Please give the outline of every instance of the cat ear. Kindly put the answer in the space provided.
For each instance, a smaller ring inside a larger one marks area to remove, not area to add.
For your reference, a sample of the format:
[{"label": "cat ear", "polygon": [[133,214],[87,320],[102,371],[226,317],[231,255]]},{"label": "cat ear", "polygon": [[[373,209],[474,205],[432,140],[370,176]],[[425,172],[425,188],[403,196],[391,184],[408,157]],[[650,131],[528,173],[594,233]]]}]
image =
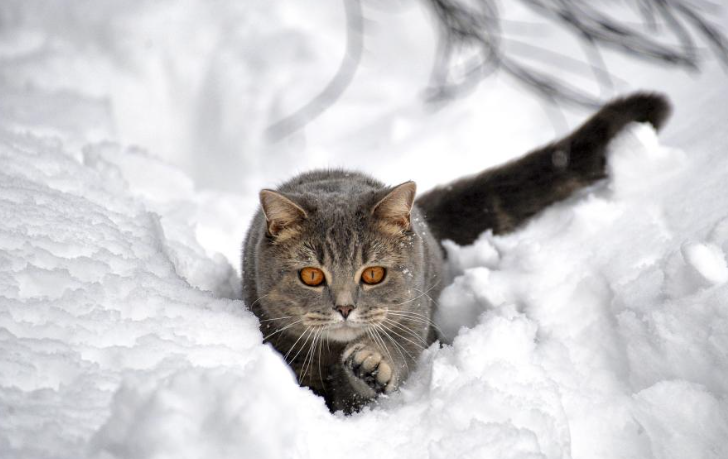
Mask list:
[{"label": "cat ear", "polygon": [[307,213],[303,209],[288,198],[277,192],[265,189],[260,192],[260,201],[267,223],[268,233],[273,236],[278,236],[284,229],[289,229],[302,221],[307,217]]},{"label": "cat ear", "polygon": [[386,224],[385,228],[390,231],[398,233],[410,229],[410,216],[416,193],[416,184],[412,181],[408,181],[395,187],[373,207],[372,214]]}]

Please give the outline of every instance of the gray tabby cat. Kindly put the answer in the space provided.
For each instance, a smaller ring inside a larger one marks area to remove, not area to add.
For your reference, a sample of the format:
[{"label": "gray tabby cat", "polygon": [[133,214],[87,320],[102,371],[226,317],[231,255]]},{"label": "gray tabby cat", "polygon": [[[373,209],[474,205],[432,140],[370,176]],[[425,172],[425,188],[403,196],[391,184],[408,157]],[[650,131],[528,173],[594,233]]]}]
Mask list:
[{"label": "gray tabby cat", "polygon": [[447,238],[462,245],[471,243],[488,228],[497,234],[511,231],[542,209],[605,176],[607,143],[630,122],[648,122],[659,129],[669,114],[669,105],[663,97],[652,94],[638,94],[611,102],[568,137],[502,166],[430,191],[416,199],[416,185],[410,181],[391,188],[364,174],[339,170],[323,170],[301,174],[274,190],[260,192],[261,210],[253,220],[244,244],[243,267],[243,297],[260,321],[265,341],[271,343],[292,367],[300,383],[322,396],[331,410],[356,411],[382,393],[392,392],[407,378],[422,351],[438,339],[431,319],[443,282],[443,252],[438,242]]}]

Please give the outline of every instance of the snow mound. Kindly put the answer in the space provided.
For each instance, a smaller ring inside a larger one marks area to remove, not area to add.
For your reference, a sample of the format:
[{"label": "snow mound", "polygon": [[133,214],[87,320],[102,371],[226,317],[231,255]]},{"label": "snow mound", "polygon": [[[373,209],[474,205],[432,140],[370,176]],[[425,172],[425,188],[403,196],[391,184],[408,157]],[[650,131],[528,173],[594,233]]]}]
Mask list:
[{"label": "snow mound", "polygon": [[[138,150],[126,150],[112,144],[92,144],[75,154],[46,137],[0,131],[0,213],[0,343],[3,370],[0,374],[0,449],[5,457],[191,458],[196,457],[399,457],[403,458],[494,457],[504,458],[563,457],[726,457],[728,426],[728,324],[725,239],[728,217],[716,212],[688,224],[669,208],[703,202],[722,183],[707,165],[660,145],[648,126],[634,126],[612,145],[612,179],[545,211],[520,232],[498,238],[486,233],[469,248],[447,244],[454,280],[441,296],[438,322],[448,344],[430,348],[403,389],[354,417],[329,414],[320,398],[300,387],[280,356],[262,344],[256,320],[236,299],[238,277],[223,257],[208,257],[194,237],[195,192],[186,176]],[[694,180],[694,168],[702,168],[705,193],[662,192],[664,184],[677,191]]]},{"label": "snow mound", "polygon": [[[256,321],[238,301],[223,299],[234,294],[238,276],[222,257],[211,261],[194,241],[194,235],[183,220],[154,213],[132,196],[118,166],[104,159],[104,147],[89,147],[84,154],[71,155],[58,141],[0,131],[0,262],[0,346],[3,366],[0,374],[1,440],[2,457],[42,457],[77,456],[107,415],[112,395],[126,376],[152,381],[187,367],[215,367],[222,364],[238,366],[254,356],[246,351],[260,347]],[[134,155],[117,155],[131,161]],[[195,279],[185,276],[194,269]],[[171,177],[172,170],[161,171]],[[150,160],[144,166],[155,166]]]},{"label": "snow mound", "polygon": [[[264,128],[312,99],[328,83],[344,53],[342,2],[267,2],[87,1],[8,0],[0,6],[0,227],[0,458],[362,458],[728,458],[728,200],[725,74],[716,65],[698,82],[669,71],[624,68],[632,84],[670,93],[676,113],[663,138],[680,149],[666,148],[648,126],[635,125],[610,146],[610,178],[547,210],[516,233],[500,237],[484,234],[468,248],[446,243],[453,280],[440,297],[437,322],[446,343],[426,350],[412,376],[398,392],[350,418],[329,413],[320,399],[298,385],[282,358],[262,343],[257,321],[241,301],[237,263],[243,232],[257,204],[256,191],[308,168],[344,165],[367,171],[394,184],[412,178],[425,188],[505,159],[552,138],[547,119],[521,89],[496,81],[470,97],[428,116],[414,94],[430,72],[425,40],[433,40],[418,8],[392,15],[373,4],[366,7],[368,26],[367,52],[355,83],[331,112],[288,141],[273,145],[264,140]],[[239,192],[199,191],[198,185]]]},{"label": "snow mound", "polygon": [[[728,360],[728,328],[726,251],[718,244],[725,241],[725,207],[717,203],[716,213],[682,228],[684,216],[668,210],[706,205],[704,200],[726,200],[713,193],[710,185],[722,187],[725,179],[703,167],[698,173],[707,181],[702,193],[681,193],[691,188],[697,171],[687,167],[684,153],[660,146],[652,130],[646,126],[634,126],[611,145],[609,182],[547,210],[523,230],[500,238],[485,233],[472,247],[447,246],[452,268],[461,273],[443,293],[438,318],[445,335],[458,341],[474,319],[487,324],[495,309],[515,310],[539,325],[532,357],[558,387],[559,398],[568,419],[571,436],[571,452],[574,457],[725,457],[728,449],[723,439],[728,432]],[[497,342],[501,353],[508,342]],[[476,254],[490,254],[486,262]]]}]

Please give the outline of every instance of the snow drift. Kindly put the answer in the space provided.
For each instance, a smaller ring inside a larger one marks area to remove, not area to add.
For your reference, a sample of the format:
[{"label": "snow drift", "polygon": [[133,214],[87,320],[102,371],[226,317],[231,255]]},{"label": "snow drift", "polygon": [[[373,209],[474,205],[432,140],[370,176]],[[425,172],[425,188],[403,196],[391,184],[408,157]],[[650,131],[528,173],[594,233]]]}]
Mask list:
[{"label": "snow drift", "polygon": [[[328,413],[322,400],[297,385],[292,373],[273,349],[262,345],[256,319],[239,299],[239,277],[234,266],[242,230],[250,219],[255,195],[200,190],[185,173],[141,149],[125,147],[124,122],[138,127],[169,114],[186,113],[184,106],[205,95],[182,96],[167,110],[145,113],[143,123],[134,124],[130,105],[118,104],[129,93],[135,101],[149,94],[135,72],[114,74],[113,60],[133,59],[141,73],[155,70],[135,49],[107,45],[134,28],[134,14],[152,7],[136,1],[133,8],[120,1],[115,11],[99,7],[88,18],[73,6],[61,22],[74,32],[66,42],[60,27],[44,35],[37,28],[51,20],[37,11],[41,2],[11,3],[26,20],[4,39],[0,54],[12,64],[0,69],[0,457],[11,458],[728,458],[728,138],[721,131],[726,120],[727,92],[721,74],[712,73],[713,88],[694,98],[676,89],[677,126],[664,146],[648,126],[634,125],[610,146],[610,178],[545,211],[518,232],[503,237],[484,234],[470,247],[447,245],[452,282],[440,297],[437,323],[445,337],[443,347],[433,346],[422,357],[416,372],[398,392],[359,414],[348,417]],[[380,124],[363,128],[380,139],[405,132],[394,148],[404,159],[379,156],[383,178],[431,170],[424,183],[442,181],[442,171],[415,160],[421,154],[440,158],[443,137],[494,115],[475,110],[466,117],[456,110],[437,114],[442,130],[410,114],[392,114]],[[238,176],[243,190],[257,188],[267,167],[246,156]],[[79,45],[88,37],[106,37],[94,44],[101,49],[105,44],[119,53],[101,65],[95,49]],[[177,74],[157,77],[161,89],[175,88],[164,80],[187,74],[181,70],[188,54],[171,54]],[[195,10],[179,17],[199,19],[201,31],[225,27]],[[197,42],[204,50],[225,50],[246,40],[229,39],[216,47],[204,39]],[[163,3],[142,29],[150,33],[170,4]],[[343,164],[371,144],[353,142],[351,151],[340,152]],[[224,65],[214,64],[208,85],[216,86]],[[109,78],[87,88],[92,68]],[[76,55],[75,74],[66,74],[67,62],[57,57]],[[475,166],[455,155],[444,168]],[[714,116],[690,125],[683,123],[709,110]],[[295,157],[295,146],[275,163],[277,168]],[[276,66],[252,77],[257,83],[275,73]],[[107,30],[98,26],[114,14],[116,27]],[[532,147],[542,140],[539,135],[525,136]],[[134,138],[154,138],[152,130]],[[158,29],[182,33],[185,28]]]},{"label": "snow drift", "polygon": [[[728,366],[727,266],[728,214],[685,222],[685,213],[709,200],[726,200],[725,180],[682,152],[660,146],[650,128],[637,125],[611,146],[611,180],[546,211],[523,230],[503,238],[485,234],[472,247],[447,246],[455,279],[440,298],[439,325],[452,344],[431,348],[423,357],[418,370],[401,391],[363,413],[348,418],[328,413],[322,401],[298,385],[280,357],[262,344],[255,319],[234,296],[237,276],[224,259],[210,260],[196,243],[190,226],[174,212],[152,211],[154,205],[129,190],[127,178],[164,165],[143,155],[97,144],[74,156],[57,143],[37,136],[2,133],[1,253],[2,441],[3,457],[133,457],[413,457],[726,457]],[[184,177],[173,169],[160,170],[169,188],[185,188]],[[704,194],[665,191],[685,189],[699,172]],[[178,202],[176,208],[196,205]]]}]

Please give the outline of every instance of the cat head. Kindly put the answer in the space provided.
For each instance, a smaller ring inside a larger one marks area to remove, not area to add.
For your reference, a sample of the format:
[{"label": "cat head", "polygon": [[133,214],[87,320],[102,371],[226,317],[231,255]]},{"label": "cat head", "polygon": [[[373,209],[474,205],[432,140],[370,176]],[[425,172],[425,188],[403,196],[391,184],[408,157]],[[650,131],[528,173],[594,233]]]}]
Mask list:
[{"label": "cat head", "polygon": [[260,199],[266,228],[256,247],[257,267],[257,291],[256,310],[264,324],[263,331],[294,337],[318,335],[334,341],[345,342],[366,334],[368,329],[387,326],[417,314],[423,287],[423,244],[417,228],[424,228],[424,224],[413,209],[416,187],[415,182],[407,182],[395,187],[382,189],[359,188],[353,183],[349,189],[319,189],[303,192],[260,191]]}]

